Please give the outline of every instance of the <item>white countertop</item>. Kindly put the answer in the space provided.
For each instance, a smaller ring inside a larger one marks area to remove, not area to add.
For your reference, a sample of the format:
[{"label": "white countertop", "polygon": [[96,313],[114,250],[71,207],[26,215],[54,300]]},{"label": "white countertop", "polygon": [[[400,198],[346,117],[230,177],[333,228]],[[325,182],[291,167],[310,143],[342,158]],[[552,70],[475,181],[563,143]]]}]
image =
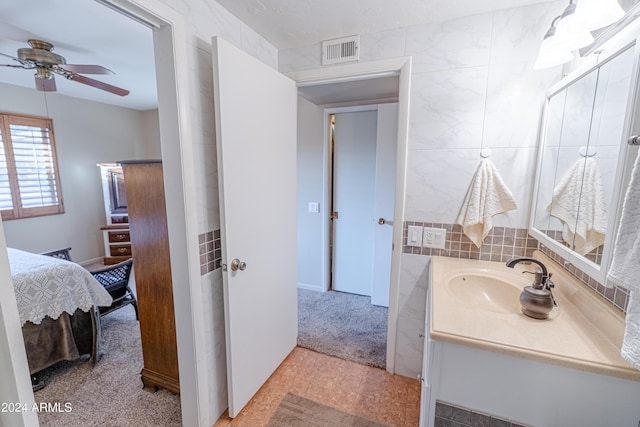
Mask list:
[{"label": "white countertop", "polygon": [[483,309],[468,303],[451,292],[446,285],[447,278],[457,271],[476,272],[499,275],[513,279],[514,284],[523,287],[531,283],[532,275],[520,274],[524,269],[533,270],[533,265],[519,265],[514,269],[507,268],[505,263],[442,257],[432,257],[431,279],[430,338],[541,361],[563,366],[639,381],[640,372],[627,363],[619,354],[624,330],[624,314],[607,303],[593,291],[581,283],[544,254],[536,252],[535,257],[544,263],[548,270],[554,274],[552,279],[556,286],[552,292],[558,304],[547,320],[532,319],[519,312],[500,313]]}]

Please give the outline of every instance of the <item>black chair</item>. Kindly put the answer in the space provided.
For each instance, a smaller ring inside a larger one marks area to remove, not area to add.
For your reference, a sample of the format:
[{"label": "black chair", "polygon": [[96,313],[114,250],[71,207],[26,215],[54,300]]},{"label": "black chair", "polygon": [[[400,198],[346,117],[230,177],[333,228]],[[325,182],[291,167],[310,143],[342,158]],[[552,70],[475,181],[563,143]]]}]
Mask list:
[{"label": "black chair", "polygon": [[115,310],[130,304],[133,305],[136,315],[136,319],[138,319],[138,311],[136,298],[129,286],[129,280],[134,261],[131,258],[116,264],[109,265],[102,268],[90,271],[93,276],[109,293],[113,299],[112,305],[108,307],[99,307],[99,311],[101,317]]},{"label": "black chair", "polygon": [[71,246],[67,248],[65,248],[52,251],[43,253],[40,254],[43,255],[50,256],[56,258],[63,259],[68,261],[72,261],[70,255]]}]

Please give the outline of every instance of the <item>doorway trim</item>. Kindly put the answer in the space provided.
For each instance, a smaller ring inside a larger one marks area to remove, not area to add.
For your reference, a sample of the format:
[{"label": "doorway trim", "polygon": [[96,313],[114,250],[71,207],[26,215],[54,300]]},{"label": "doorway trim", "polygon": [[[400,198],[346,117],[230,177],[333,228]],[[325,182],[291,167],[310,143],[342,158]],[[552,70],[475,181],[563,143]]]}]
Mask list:
[{"label": "doorway trim", "polygon": [[190,116],[189,74],[187,26],[183,15],[166,4],[152,0],[97,0],[102,3],[120,10],[124,15],[155,28],[153,34],[158,96],[158,104],[165,191],[169,240],[179,369],[182,424],[186,426],[202,426],[211,424],[208,403],[209,383],[209,368],[205,365],[207,337],[204,330],[205,320],[202,303],[204,299],[201,287],[198,247],[197,212],[195,204],[197,200],[193,148],[190,143],[192,126]]},{"label": "doorway trim", "polygon": [[[406,182],[406,168],[408,144],[410,99],[411,63],[411,57],[397,58],[309,70],[291,72],[286,74],[295,81],[298,87],[354,81],[399,75],[398,104],[397,156],[394,215],[393,244],[389,300],[389,315],[388,320],[386,369],[391,373],[395,372],[395,351],[396,347],[402,247],[402,232],[403,228]],[[330,261],[328,236],[330,231],[328,221],[323,221],[323,243],[326,250],[323,260],[323,287],[328,290]],[[327,184],[328,177],[324,176],[325,190],[323,195],[324,201],[323,215],[329,219],[329,204],[330,190]],[[329,148],[325,146],[324,153],[323,166],[324,174],[328,174],[330,158]],[[328,144],[328,136],[325,135],[324,144]],[[327,123],[325,123],[325,132],[328,132]],[[325,111],[324,120],[328,117]]]}]

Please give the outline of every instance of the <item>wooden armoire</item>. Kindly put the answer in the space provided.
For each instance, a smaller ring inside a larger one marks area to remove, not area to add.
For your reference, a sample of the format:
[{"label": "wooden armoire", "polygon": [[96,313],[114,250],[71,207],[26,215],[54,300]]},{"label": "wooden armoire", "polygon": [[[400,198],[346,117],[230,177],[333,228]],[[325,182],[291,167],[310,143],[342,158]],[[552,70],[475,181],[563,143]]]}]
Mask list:
[{"label": "wooden armoire", "polygon": [[120,161],[124,174],[125,188],[127,196],[131,246],[138,303],[144,366],[140,375],[146,391],[153,391],[162,388],[174,393],[179,393],[179,380],[175,320],[167,223],[162,164],[161,161],[146,161]]}]

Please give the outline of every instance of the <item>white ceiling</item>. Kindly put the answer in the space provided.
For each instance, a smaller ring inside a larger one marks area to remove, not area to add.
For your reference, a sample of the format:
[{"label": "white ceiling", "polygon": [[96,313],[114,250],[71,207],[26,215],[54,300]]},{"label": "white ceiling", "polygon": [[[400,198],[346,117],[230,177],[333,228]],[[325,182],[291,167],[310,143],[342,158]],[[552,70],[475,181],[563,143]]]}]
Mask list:
[{"label": "white ceiling", "polygon": [[368,33],[431,22],[439,22],[466,16],[537,3],[549,2],[554,0],[216,0],[222,5],[279,49],[283,49],[308,45],[323,40],[350,35]]},{"label": "white ceiling", "polygon": [[[30,38],[41,39],[55,44],[55,53],[64,56],[69,64],[98,64],[113,70],[117,75],[105,75],[87,76],[131,91],[127,97],[121,97],[56,76],[58,92],[62,94],[142,110],[157,108],[157,102],[151,30],[91,0],[2,0],[0,4],[0,52],[15,56],[18,48],[27,47],[26,41]],[[423,23],[441,21],[469,15],[554,0],[237,0],[216,0],[279,49],[311,44],[327,39],[348,35],[366,33]],[[28,70],[0,67],[0,82],[34,88],[33,70]],[[0,57],[0,64],[13,63],[12,59]]]}]

